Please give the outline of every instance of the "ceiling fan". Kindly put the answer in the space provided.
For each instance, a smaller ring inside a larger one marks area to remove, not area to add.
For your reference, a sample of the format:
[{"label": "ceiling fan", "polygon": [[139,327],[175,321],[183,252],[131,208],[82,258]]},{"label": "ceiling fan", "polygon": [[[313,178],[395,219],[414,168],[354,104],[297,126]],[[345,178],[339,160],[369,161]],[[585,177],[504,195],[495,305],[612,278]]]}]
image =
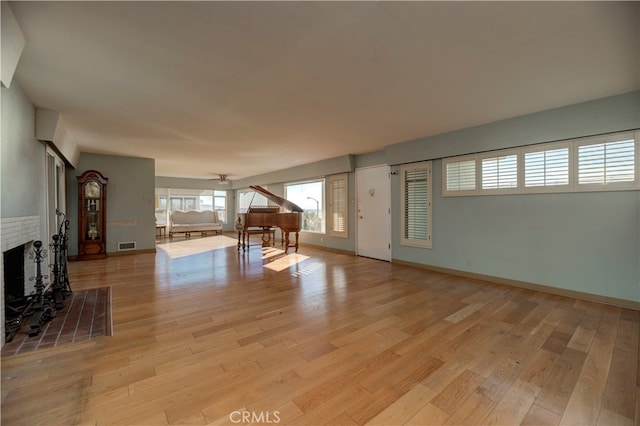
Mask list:
[{"label": "ceiling fan", "polygon": [[219,177],[217,178],[208,179],[211,181],[218,181],[219,183],[220,184],[225,185],[230,183],[229,175],[227,174],[218,174]]}]

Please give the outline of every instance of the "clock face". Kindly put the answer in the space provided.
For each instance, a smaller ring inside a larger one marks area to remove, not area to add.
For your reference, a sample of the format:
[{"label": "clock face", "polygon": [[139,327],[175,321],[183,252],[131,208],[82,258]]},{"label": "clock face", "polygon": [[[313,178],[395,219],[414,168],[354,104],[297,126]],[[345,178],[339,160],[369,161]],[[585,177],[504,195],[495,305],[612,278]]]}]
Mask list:
[{"label": "clock face", "polygon": [[101,189],[99,183],[94,181],[90,181],[86,183],[85,188],[85,197],[90,198],[96,198],[100,197],[100,193]]}]

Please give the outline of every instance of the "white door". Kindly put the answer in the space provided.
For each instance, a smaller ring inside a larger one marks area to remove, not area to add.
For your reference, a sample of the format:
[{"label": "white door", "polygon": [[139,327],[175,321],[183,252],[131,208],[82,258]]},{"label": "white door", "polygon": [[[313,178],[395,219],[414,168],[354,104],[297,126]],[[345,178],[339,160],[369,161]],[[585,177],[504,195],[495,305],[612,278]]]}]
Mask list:
[{"label": "white door", "polygon": [[357,226],[356,233],[357,243],[356,251],[358,255],[387,261],[391,261],[391,220],[390,167],[386,165],[356,169],[356,218]]}]

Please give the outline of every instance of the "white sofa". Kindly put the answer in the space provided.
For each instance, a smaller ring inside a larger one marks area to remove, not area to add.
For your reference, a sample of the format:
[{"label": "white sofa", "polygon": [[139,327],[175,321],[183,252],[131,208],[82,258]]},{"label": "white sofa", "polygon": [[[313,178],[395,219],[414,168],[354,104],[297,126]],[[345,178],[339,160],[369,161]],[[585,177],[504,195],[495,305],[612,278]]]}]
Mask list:
[{"label": "white sofa", "polygon": [[222,233],[222,223],[219,219],[216,211],[209,210],[201,211],[180,211],[176,210],[171,212],[170,218],[169,237],[171,238],[176,233],[185,233],[186,238],[190,237],[191,232],[200,232],[203,236],[209,232]]}]

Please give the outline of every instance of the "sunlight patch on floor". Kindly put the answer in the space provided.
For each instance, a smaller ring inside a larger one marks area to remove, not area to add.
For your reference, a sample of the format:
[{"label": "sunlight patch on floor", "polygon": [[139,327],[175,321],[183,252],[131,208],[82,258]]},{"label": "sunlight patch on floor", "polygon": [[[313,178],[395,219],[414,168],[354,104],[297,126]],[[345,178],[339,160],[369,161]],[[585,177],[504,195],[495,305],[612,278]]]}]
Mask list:
[{"label": "sunlight patch on floor", "polygon": [[262,250],[262,259],[268,259],[273,257],[280,256],[284,255],[286,253],[282,250],[274,247],[263,247]]},{"label": "sunlight patch on floor", "polygon": [[305,267],[299,270],[292,272],[292,276],[299,277],[305,275],[309,275],[315,271],[321,269],[326,265],[323,264],[318,262],[314,262],[305,266]]},{"label": "sunlight patch on floor", "polygon": [[[282,271],[298,264],[309,258],[309,256],[302,255],[297,253],[292,253],[277,258],[265,264],[264,267],[271,270],[278,272]],[[268,254],[268,258],[270,257],[274,257],[276,254],[270,251]],[[280,254],[284,254],[284,251],[278,250]],[[263,259],[265,258],[263,255]]]},{"label": "sunlight patch on floor", "polygon": [[237,240],[223,235],[217,235],[219,236],[208,237],[156,245],[156,247],[166,253],[167,256],[171,258],[178,258],[203,253],[233,246],[237,246]]}]

